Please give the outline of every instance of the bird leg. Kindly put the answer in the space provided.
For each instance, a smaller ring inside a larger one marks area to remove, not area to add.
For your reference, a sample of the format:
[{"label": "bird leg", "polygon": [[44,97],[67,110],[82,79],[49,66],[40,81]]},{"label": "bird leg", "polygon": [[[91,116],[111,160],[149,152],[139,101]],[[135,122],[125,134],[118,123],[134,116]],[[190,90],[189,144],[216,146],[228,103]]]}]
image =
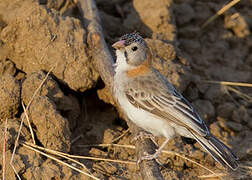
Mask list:
[{"label": "bird leg", "polygon": [[156,146],[158,147],[158,145],[156,141],[155,142],[155,138],[153,134],[143,131],[141,131],[137,134],[138,135],[134,137],[131,141],[131,143],[132,143],[138,140],[138,139],[142,140],[148,138],[150,138],[155,145]]},{"label": "bird leg", "polygon": [[156,159],[161,152],[162,150],[168,142],[169,141],[168,137],[162,144],[159,148],[160,149],[156,150],[156,152],[154,154],[148,155],[141,157],[140,161],[145,160],[149,160]]}]

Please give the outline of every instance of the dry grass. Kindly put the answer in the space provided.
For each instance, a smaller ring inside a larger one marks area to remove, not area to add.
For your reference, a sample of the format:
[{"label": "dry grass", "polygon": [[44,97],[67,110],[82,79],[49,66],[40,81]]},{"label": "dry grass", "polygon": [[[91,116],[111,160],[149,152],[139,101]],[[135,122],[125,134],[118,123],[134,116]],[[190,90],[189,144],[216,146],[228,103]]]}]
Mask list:
[{"label": "dry grass", "polygon": [[228,91],[234,92],[235,93],[241,98],[250,103],[252,102],[252,97],[234,88],[227,86],[229,87],[226,87]]},{"label": "dry grass", "polygon": [[[15,155],[17,146],[18,146],[19,140],[20,135],[24,120],[24,117],[26,117],[29,127],[33,142],[33,144],[27,143],[22,143],[23,146],[38,153],[56,161],[66,166],[83,174],[96,180],[98,180],[99,179],[92,175],[91,175],[87,168],[84,165],[77,161],[64,155],[66,154],[64,153],[60,153],[56,151],[50,150],[42,147],[36,146],[35,142],[34,135],[29,119],[27,112],[32,102],[39,91],[42,87],[45,82],[48,78],[49,75],[52,71],[57,65],[57,64],[51,68],[42,81],[39,86],[35,91],[26,108],[25,109],[24,105],[22,101],[22,106],[24,110],[25,116],[22,117],[21,122],[16,140],[15,139],[15,144],[10,162],[10,164],[19,180],[21,180],[21,179],[15,168],[13,164],[13,160]],[[61,157],[63,157],[75,163],[80,165],[88,171],[88,173],[85,172],[80,169],[77,168],[50,155],[39,150],[37,149],[42,149],[49,152],[53,153]]]},{"label": "dry grass", "polygon": [[2,155],[3,159],[2,157],[3,162],[2,163],[3,167],[2,168],[2,172],[3,180],[5,180],[6,165],[6,147],[7,135],[7,131],[8,127],[7,129],[8,122],[8,118],[6,118],[5,125],[4,133],[3,138],[3,146]]},{"label": "dry grass", "polygon": [[120,163],[131,164],[136,165],[136,162],[130,161],[118,160],[114,159],[102,158],[96,157],[84,156],[72,155],[65,153],[53,150],[46,148],[31,144],[31,143],[26,142],[22,144],[38,149],[45,151],[54,155],[56,155],[64,158],[74,162],[82,166],[88,171],[89,171],[84,165],[77,161],[72,158],[81,159],[91,160],[102,161],[113,162]]},{"label": "dry grass", "polygon": [[[24,120],[24,117],[27,117],[28,117],[27,113],[26,114],[26,116],[23,116],[21,119],[21,121],[17,137],[15,141],[15,144],[11,158],[10,163],[11,166],[19,180],[21,180],[21,179],[16,170],[13,164],[13,160],[16,152],[16,149],[18,145],[20,135]],[[27,112],[29,108],[32,102],[39,91],[47,79],[49,75],[52,71],[57,65],[56,63],[56,65],[52,67],[46,75],[44,79],[42,81],[39,86],[35,91],[26,108],[25,109],[25,113],[26,111]],[[29,124],[29,118],[27,120]],[[36,141],[33,138],[34,142]],[[32,130],[31,131],[32,133]]]},{"label": "dry grass", "polygon": [[250,83],[246,83],[236,82],[222,81],[212,81],[202,80],[204,81],[200,81],[202,82],[214,84],[226,85],[233,86],[237,86],[248,87],[252,87],[252,84]]},{"label": "dry grass", "polygon": [[[216,177],[220,177],[219,175],[208,168],[187,157],[176,152],[172,151],[162,150],[164,151],[160,151],[163,153],[166,154],[174,155],[186,160],[206,170],[211,173],[211,175]],[[135,146],[133,145],[128,145],[112,144],[97,144],[93,145],[77,145],[80,147],[117,147],[124,148],[135,149]],[[227,175],[226,173],[225,175]]]},{"label": "dry grass", "polygon": [[126,135],[128,132],[129,134],[129,127],[127,130],[118,137],[114,139],[113,139],[111,143],[115,143],[116,142]]},{"label": "dry grass", "polygon": [[29,127],[33,142],[33,144],[36,144],[33,131],[31,126],[30,121],[28,116],[27,111],[24,105],[23,101],[21,102],[22,106],[22,107],[24,111],[27,122]]},{"label": "dry grass", "polygon": [[203,29],[213,21],[219,16],[221,15],[233,6],[239,2],[241,1],[239,0],[232,0],[232,1],[224,6],[218,11],[217,12],[217,13],[208,19],[201,27]]},{"label": "dry grass", "polygon": [[85,172],[78,168],[74,167],[74,166],[59,159],[56,159],[58,158],[52,156],[37,149],[32,147],[32,146],[25,143],[22,143],[23,146],[40,154],[57,162],[70,168],[89,177],[96,180],[99,180],[99,178],[94,177],[96,176],[90,175],[91,174]]}]

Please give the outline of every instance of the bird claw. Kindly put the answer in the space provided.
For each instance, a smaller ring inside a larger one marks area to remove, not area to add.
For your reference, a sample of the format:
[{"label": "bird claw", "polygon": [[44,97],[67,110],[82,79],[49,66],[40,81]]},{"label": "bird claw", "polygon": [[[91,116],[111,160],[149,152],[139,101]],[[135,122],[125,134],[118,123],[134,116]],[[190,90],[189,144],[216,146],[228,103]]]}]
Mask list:
[{"label": "bird claw", "polygon": [[140,160],[139,158],[137,162],[138,165],[141,161],[146,160],[153,160],[153,159],[157,160],[158,156],[158,153],[156,152],[153,154],[149,154],[146,152],[144,152],[145,155],[141,157],[140,156]]},{"label": "bird claw", "polygon": [[149,154],[142,157],[140,158],[143,160],[152,160],[157,158],[158,156],[159,155],[155,152],[154,154]]},{"label": "bird claw", "polygon": [[153,154],[149,154],[145,152],[145,154],[148,154],[142,157],[137,161],[137,163],[138,167],[140,162],[141,164],[141,161],[146,160],[153,160],[153,159],[161,166],[163,166],[163,162],[162,164],[158,158],[158,154],[160,153],[156,152]]}]

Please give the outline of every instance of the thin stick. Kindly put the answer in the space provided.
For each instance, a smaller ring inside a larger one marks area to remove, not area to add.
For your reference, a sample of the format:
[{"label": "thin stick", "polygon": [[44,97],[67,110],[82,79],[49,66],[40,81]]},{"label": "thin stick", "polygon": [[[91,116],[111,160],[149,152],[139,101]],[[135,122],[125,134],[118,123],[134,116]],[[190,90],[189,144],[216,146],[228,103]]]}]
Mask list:
[{"label": "thin stick", "polygon": [[219,10],[216,14],[209,18],[201,27],[203,29],[210,23],[216,19],[217,17],[221,15],[226,11],[239,2],[241,0],[232,0],[232,1]]},{"label": "thin stick", "polygon": [[33,95],[26,108],[26,112],[29,108],[31,103],[37,94],[38,92],[41,88],[47,79],[49,75],[52,71],[57,65],[59,63],[55,63],[57,64],[51,68],[48,72],[45,77],[42,81],[39,86],[35,91]]},{"label": "thin stick", "polygon": [[3,155],[2,153],[3,157],[2,155],[3,159],[3,165],[2,170],[3,180],[5,180],[5,176],[6,166],[6,148],[7,134],[7,124],[8,118],[6,118],[5,125],[4,133],[3,140]]},{"label": "thin stick", "polygon": [[111,143],[113,144],[114,143],[120,139],[124,136],[129,132],[129,127],[127,130],[118,137],[114,139],[113,139]]},{"label": "thin stick", "polygon": [[11,158],[10,163],[10,164],[12,167],[15,173],[20,180],[21,180],[21,179],[15,169],[14,165],[12,164],[13,162],[14,156],[16,151],[16,147],[17,148],[20,135],[24,120],[24,117],[22,117],[21,122],[19,128],[18,134],[16,140],[15,139],[15,144]]},{"label": "thin stick", "polygon": [[[175,155],[191,162],[201,167],[210,172],[216,176],[219,176],[211,170],[204,166],[191,159],[187,158],[187,157],[176,152],[172,151],[163,150],[162,153]],[[131,145],[127,145],[113,144],[96,144],[94,145],[80,145],[78,146],[85,147],[95,146],[100,147],[107,147],[111,146],[118,147],[126,148],[135,149],[135,146]]]},{"label": "thin stick", "polygon": [[[24,119],[24,115],[21,119],[21,121],[17,137],[15,141],[15,145],[13,151],[10,162],[10,164],[12,167],[15,173],[20,180],[21,180],[21,179],[17,173],[12,163],[13,163],[14,156],[16,151],[16,147],[17,148],[20,135],[23,124]],[[40,85],[35,91],[33,95],[26,108],[26,112],[28,110],[31,104],[31,103],[35,97],[38,92],[41,88],[44,83],[53,69],[57,66],[57,62],[56,65],[52,67],[46,75],[44,79],[42,81]]]},{"label": "thin stick", "polygon": [[212,81],[204,80],[201,82],[216,84],[224,85],[235,86],[250,87],[252,87],[252,84],[251,83],[247,83],[235,82],[221,81]]},{"label": "thin stick", "polygon": [[21,179],[13,164],[10,162],[10,164],[15,174],[18,178],[20,180],[21,180]]},{"label": "thin stick", "polygon": [[38,153],[47,157],[55,161],[57,161],[57,162],[62,164],[78,172],[83,174],[96,180],[100,180],[94,176],[91,175],[71,165],[56,158],[43,152],[32,147],[28,145],[24,144],[22,144],[23,146]]},{"label": "thin stick", "polygon": [[[134,164],[135,166],[136,162],[130,161],[117,160],[102,158],[95,157],[85,156],[72,155],[65,153],[49,149],[35,145],[31,144],[27,142],[24,143],[33,147],[35,147],[41,150],[44,150],[53,154],[57,155],[61,155],[62,158],[64,155],[64,158],[68,157],[80,159],[87,159],[91,160],[104,161],[115,162],[119,163]],[[74,159],[69,159],[72,160]]]},{"label": "thin stick", "polygon": [[115,147],[120,147],[124,148],[135,149],[135,146],[133,145],[128,145],[114,144],[94,144],[92,145],[76,145],[79,147],[112,147],[110,146]]},{"label": "thin stick", "polygon": [[195,161],[189,158],[187,158],[187,157],[176,152],[172,151],[163,150],[162,153],[170,154],[175,155],[182,158],[195,164],[201,167],[215,175],[217,178],[218,176],[218,174],[217,174],[208,168],[204,166],[199,163],[198,163]]},{"label": "thin stick", "polygon": [[220,178],[227,175],[228,174],[220,173],[216,173],[218,174],[214,174],[206,175],[198,176],[198,177],[203,179],[204,178],[213,178],[217,177]]},{"label": "thin stick", "polygon": [[25,142],[23,143],[34,148],[36,148],[42,150],[43,150],[52,154],[62,157],[71,161],[75,163],[80,165],[81,166],[91,174],[91,173],[84,164],[80,163],[80,162],[68,157],[68,154],[61,152],[53,150],[46,148],[33,144],[32,144],[28,142]]},{"label": "thin stick", "polygon": [[71,145],[81,138],[83,138],[83,134],[79,135],[77,137],[73,138],[74,139],[70,142],[70,146]]},{"label": "thin stick", "polygon": [[25,107],[23,101],[21,103],[26,117],[26,121],[27,120],[31,135],[32,136],[33,144],[36,144],[33,131],[31,126],[29,118]]},{"label": "thin stick", "polygon": [[252,170],[252,166],[239,165],[240,168],[243,168]]},{"label": "thin stick", "polygon": [[103,158],[94,157],[84,156],[73,155],[69,155],[69,157],[80,159],[86,159],[90,160],[103,161],[113,162],[122,163],[136,165],[136,162],[134,161],[130,161],[118,160]]},{"label": "thin stick", "polygon": [[252,97],[248,96],[248,95],[243,93],[236,89],[228,86],[227,89],[231,91],[232,91],[237,94],[242,98],[245,100],[250,101],[248,102],[252,102]]},{"label": "thin stick", "polygon": [[44,49],[44,52],[40,59],[40,61],[41,63],[44,58],[46,54],[46,51],[51,43],[54,41],[55,41],[55,40],[57,37],[57,35],[54,35],[51,39],[49,43],[45,46],[46,47],[42,49]]}]

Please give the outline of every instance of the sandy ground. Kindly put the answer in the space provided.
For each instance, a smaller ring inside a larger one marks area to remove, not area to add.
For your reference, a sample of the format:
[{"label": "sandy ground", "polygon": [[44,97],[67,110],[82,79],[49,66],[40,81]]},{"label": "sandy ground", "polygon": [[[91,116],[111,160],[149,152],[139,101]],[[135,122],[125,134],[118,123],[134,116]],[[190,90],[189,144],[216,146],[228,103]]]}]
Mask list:
[{"label": "sandy ground", "polygon": [[[27,106],[34,93],[53,66],[54,68],[43,86],[38,92],[31,104],[28,113],[35,137],[36,144],[51,149],[71,154],[131,161],[136,161],[134,149],[126,148],[125,145],[132,145],[133,136],[129,133],[114,142],[124,146],[118,147],[110,146],[102,147],[86,146],[96,144],[108,144],[125,132],[128,128],[126,122],[120,118],[107,91],[94,65],[91,50],[86,43],[87,37],[87,32],[75,3],[70,0],[50,0],[46,1],[24,0],[1,0],[0,5],[0,146],[0,177],[3,176],[3,164],[2,157],[5,123],[6,118],[8,130],[6,134],[5,152],[6,162],[10,161],[11,156],[21,120],[24,115],[21,102]],[[167,0],[118,0],[108,1],[96,0],[100,12],[105,38],[109,46],[122,35],[134,31],[140,32],[146,40],[154,55],[153,65],[165,75],[193,105],[208,125],[212,133],[232,148],[234,152],[238,156],[241,167],[235,172],[223,168],[201,149],[198,143],[192,140],[178,137],[168,143],[165,149],[182,154],[203,165],[216,173],[222,173],[225,179],[250,179],[252,163],[252,98],[251,87],[225,86],[206,82],[204,80],[252,83],[252,2],[248,0],[241,1],[202,30],[201,25],[225,4],[216,0],[197,1]],[[17,149],[13,164],[16,170],[22,179],[88,179],[88,177],[20,145]],[[196,164],[177,156],[173,154],[160,154],[160,169],[165,179],[199,179],[203,175],[212,174]],[[80,160],[89,170],[95,176],[101,179],[142,179],[137,165],[116,162],[85,160]],[[33,142],[26,120],[21,132],[21,141]],[[17,179],[11,166],[7,163],[5,170],[5,179]],[[156,138],[160,145],[164,139]]]}]

